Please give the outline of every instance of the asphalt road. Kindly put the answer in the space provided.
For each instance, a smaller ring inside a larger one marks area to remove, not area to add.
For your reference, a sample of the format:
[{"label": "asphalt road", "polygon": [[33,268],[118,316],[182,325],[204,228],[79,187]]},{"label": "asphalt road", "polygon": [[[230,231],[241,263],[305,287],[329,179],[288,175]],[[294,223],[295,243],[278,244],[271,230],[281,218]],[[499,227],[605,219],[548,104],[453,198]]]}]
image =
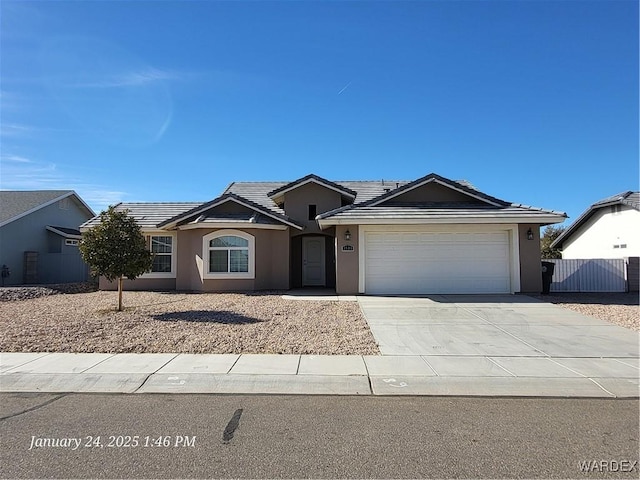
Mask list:
[{"label": "asphalt road", "polygon": [[[195,395],[4,394],[0,396],[0,471],[2,478],[190,478],[426,478],[525,478],[639,478],[639,441],[639,400],[397,397],[358,397]],[[593,472],[582,473],[579,462],[598,462],[586,464]]]}]

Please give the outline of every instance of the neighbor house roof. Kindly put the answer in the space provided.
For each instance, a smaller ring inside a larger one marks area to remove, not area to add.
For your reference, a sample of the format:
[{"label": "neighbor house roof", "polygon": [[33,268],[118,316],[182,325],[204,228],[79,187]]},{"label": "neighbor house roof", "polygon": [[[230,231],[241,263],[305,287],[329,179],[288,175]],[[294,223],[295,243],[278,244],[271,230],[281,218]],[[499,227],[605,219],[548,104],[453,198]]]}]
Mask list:
[{"label": "neighbor house roof", "polygon": [[585,224],[598,210],[615,205],[623,205],[628,206],[636,210],[640,211],[640,192],[627,191],[603,199],[594,203],[584,212],[561,234],[551,243],[550,248],[561,248],[564,242],[571,238],[581,226]]},{"label": "neighbor house roof", "polygon": [[10,223],[67,197],[74,196],[80,204],[87,212],[91,216],[95,215],[94,211],[72,190],[34,190],[30,191],[0,191],[0,227]]}]

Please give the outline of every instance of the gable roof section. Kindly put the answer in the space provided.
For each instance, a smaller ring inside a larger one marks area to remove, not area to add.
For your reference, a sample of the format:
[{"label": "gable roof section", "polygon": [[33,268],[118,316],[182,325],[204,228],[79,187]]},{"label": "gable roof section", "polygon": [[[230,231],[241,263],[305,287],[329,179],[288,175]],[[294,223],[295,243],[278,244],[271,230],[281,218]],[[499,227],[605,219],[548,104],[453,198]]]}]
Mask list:
[{"label": "gable roof section", "polygon": [[563,243],[572,237],[581,226],[585,224],[593,215],[598,210],[614,205],[626,205],[636,210],[640,211],[640,192],[627,191],[603,199],[594,203],[584,212],[561,234],[551,243],[550,248],[562,247]]},{"label": "gable roof section", "polygon": [[368,202],[368,206],[376,206],[388,201],[410,191],[430,183],[437,183],[456,191],[464,194],[472,198],[494,206],[505,206],[509,205],[508,203],[485,194],[477,190],[473,189],[462,183],[447,179],[434,173],[431,173],[423,177],[377,197]]},{"label": "gable roof section", "polygon": [[211,201],[201,204],[191,209],[157,224],[158,228],[167,229],[176,227],[179,223],[197,215],[205,214],[206,211],[220,204],[232,201],[280,222],[293,227],[302,231],[304,227],[295,222],[285,215],[274,212],[264,206],[232,193],[227,193]]},{"label": "gable roof section", "polygon": [[89,216],[94,216],[95,212],[72,190],[37,190],[33,191],[0,191],[0,227],[10,223],[67,197],[74,196],[80,204],[87,212]]},{"label": "gable roof section", "polygon": [[[116,211],[121,211],[128,210],[130,216],[134,218],[140,227],[145,230],[157,229],[157,225],[162,222],[174,217],[179,214],[202,204],[202,202],[132,202],[130,203],[120,203],[115,206]],[[97,215],[80,226],[81,231],[95,226],[100,223],[100,216]]]},{"label": "gable roof section", "polygon": [[339,184],[335,183],[313,174],[310,174],[306,176],[284,185],[267,193],[267,196],[275,201],[286,193],[309,183],[314,183],[335,191],[352,200],[356,199],[357,192]]},{"label": "gable roof section", "polygon": [[[292,182],[232,182],[222,194],[232,193],[258,204],[274,212],[279,213],[284,215],[284,210],[275,203],[268,195],[272,191],[290,184]],[[409,182],[405,181],[373,180],[367,181],[339,181],[331,182],[356,193],[356,197],[353,203],[361,203],[372,199]]]},{"label": "gable roof section", "polygon": [[270,211],[281,215],[285,215],[284,210],[276,204],[267,196],[268,192],[285,184],[285,182],[232,182],[221,195],[232,194],[241,197]]},{"label": "gable roof section", "polygon": [[[414,181],[407,183],[368,201],[342,207],[319,215],[317,219],[322,228],[331,225],[360,223],[364,224],[423,223],[427,221],[431,223],[470,223],[477,222],[488,223],[492,222],[503,223],[536,223],[545,224],[562,222],[567,215],[563,212],[548,210],[507,202],[483,193],[471,187],[468,183],[450,180],[433,173]],[[457,202],[453,203],[415,202],[384,205],[388,201],[399,197],[403,194],[433,182],[469,196],[470,200],[469,204]],[[484,204],[477,204],[478,199]]]}]

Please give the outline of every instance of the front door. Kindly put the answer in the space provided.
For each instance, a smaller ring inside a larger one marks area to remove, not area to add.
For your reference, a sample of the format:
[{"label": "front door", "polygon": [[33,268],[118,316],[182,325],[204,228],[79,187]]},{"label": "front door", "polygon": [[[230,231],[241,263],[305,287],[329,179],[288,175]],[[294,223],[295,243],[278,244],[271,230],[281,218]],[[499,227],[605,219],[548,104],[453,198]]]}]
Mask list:
[{"label": "front door", "polygon": [[303,286],[325,286],[325,237],[303,237],[302,242],[303,268]]}]

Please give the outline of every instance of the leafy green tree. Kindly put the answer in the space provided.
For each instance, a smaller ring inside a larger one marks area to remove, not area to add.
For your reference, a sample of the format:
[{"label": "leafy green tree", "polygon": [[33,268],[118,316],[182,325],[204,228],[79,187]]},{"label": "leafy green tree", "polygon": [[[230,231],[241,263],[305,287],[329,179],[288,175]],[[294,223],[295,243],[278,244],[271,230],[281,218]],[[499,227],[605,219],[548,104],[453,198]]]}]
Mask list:
[{"label": "leafy green tree", "polygon": [[541,259],[558,259],[562,258],[561,251],[556,248],[551,248],[551,243],[561,235],[566,229],[566,227],[558,226],[547,226],[544,231],[541,240]]},{"label": "leafy green tree", "polygon": [[153,255],[147,248],[145,239],[139,226],[133,218],[128,215],[128,211],[116,211],[115,207],[111,206],[105,211],[100,213],[100,224],[84,233],[79,246],[81,254],[84,260],[90,267],[93,274],[103,276],[110,281],[118,280],[118,311],[122,311],[123,307],[122,302],[123,280],[126,277],[133,280],[152,268]]}]

